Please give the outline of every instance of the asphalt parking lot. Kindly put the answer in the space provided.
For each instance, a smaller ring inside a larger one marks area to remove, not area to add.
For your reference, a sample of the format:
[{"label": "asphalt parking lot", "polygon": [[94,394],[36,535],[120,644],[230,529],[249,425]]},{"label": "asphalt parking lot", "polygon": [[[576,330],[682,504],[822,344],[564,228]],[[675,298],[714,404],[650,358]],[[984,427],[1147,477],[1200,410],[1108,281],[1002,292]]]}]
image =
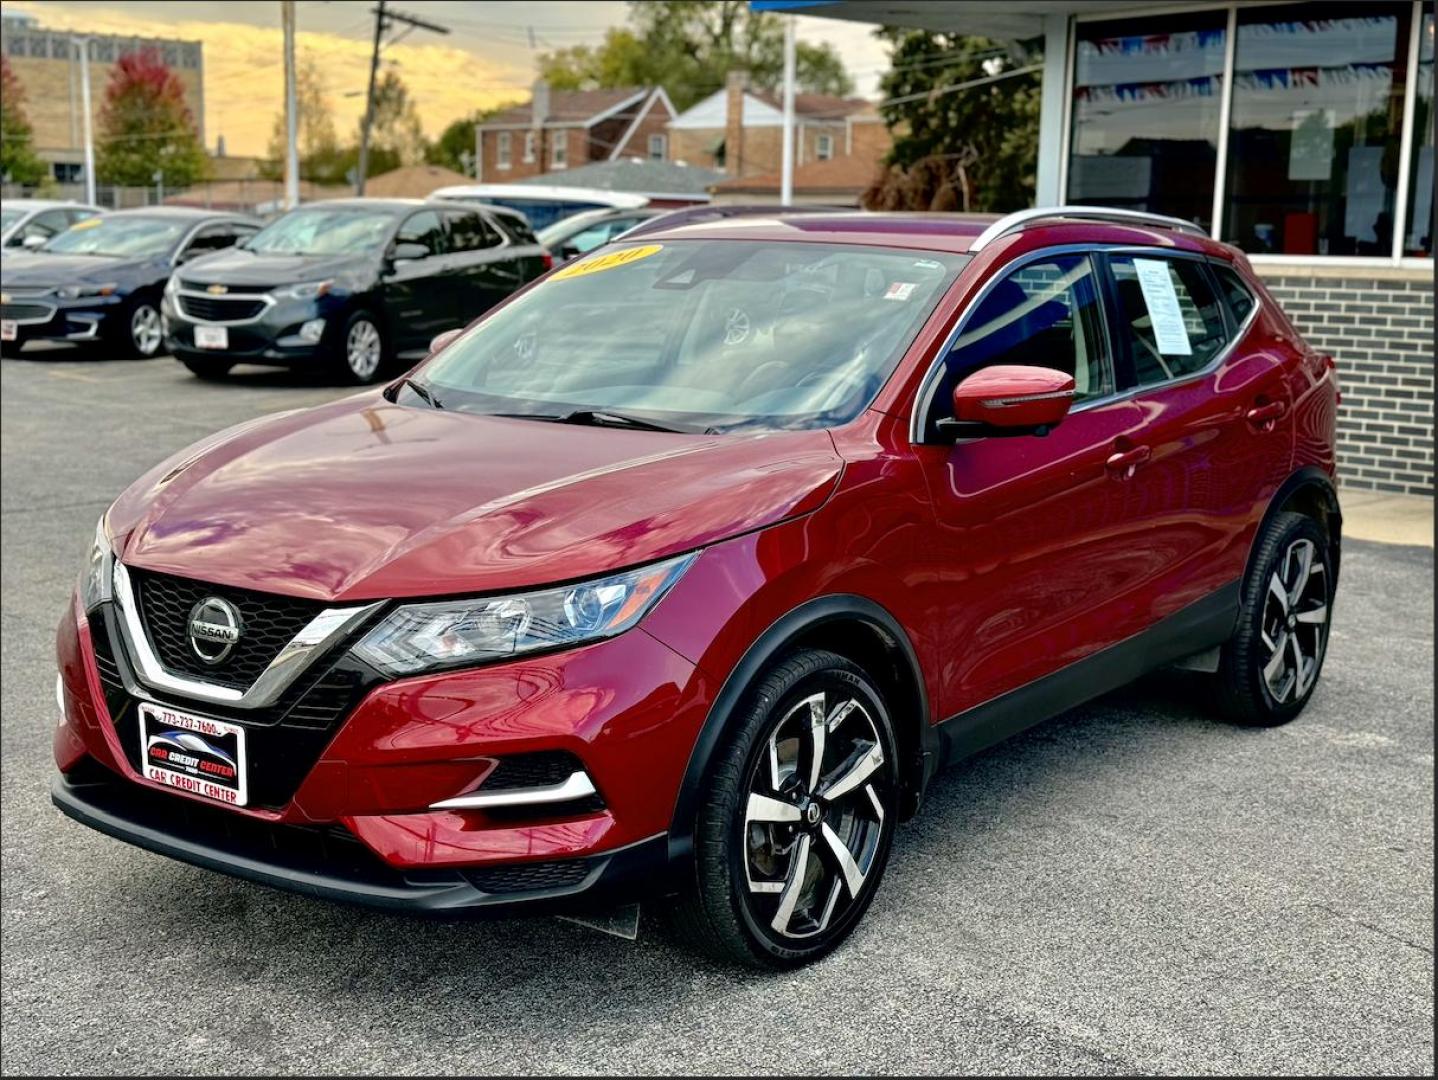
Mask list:
[{"label": "asphalt parking lot", "polygon": [[0,364],[3,443],[3,707],[0,711],[3,868],[3,1069],[5,1073],[460,1072],[1431,1073],[1433,1066],[1433,552],[1357,542],[1347,545],[1331,650],[1321,686],[1305,715],[1283,730],[1241,731],[1207,719],[1188,676],[1160,675],[1058,719],[943,776],[919,819],[900,830],[889,873],[865,923],[843,950],[802,973],[762,977],[698,961],[648,926],[634,945],[558,920],[434,923],[334,906],[214,875],[131,848],[65,819],[48,803],[54,706],[53,628],[103,508],[140,471],[201,435],[261,413],[318,403],[345,392],[288,374],[241,368],[229,385],[202,384],[172,360],[113,362],[58,350]]}]

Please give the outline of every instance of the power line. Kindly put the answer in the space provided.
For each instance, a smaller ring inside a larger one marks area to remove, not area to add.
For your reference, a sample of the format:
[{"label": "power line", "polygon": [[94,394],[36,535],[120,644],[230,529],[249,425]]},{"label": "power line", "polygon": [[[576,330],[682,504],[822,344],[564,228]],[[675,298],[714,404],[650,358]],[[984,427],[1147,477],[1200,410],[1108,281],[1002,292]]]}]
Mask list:
[{"label": "power line", "polygon": [[375,109],[375,87],[384,34],[396,24],[402,24],[405,28],[389,45],[417,29],[422,29],[448,36],[450,28],[403,12],[386,11],[385,0],[379,0],[372,11],[375,16],[375,28],[364,117],[362,123],[356,182],[356,195],[364,196],[371,135]]}]

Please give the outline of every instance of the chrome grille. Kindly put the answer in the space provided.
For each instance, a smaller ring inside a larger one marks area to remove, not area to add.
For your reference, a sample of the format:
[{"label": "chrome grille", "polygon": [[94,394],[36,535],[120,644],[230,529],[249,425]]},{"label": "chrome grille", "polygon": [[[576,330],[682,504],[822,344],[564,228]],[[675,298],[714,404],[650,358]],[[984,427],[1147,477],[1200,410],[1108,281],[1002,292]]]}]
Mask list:
[{"label": "chrome grille", "polygon": [[251,319],[260,314],[266,306],[265,300],[248,297],[200,296],[181,292],[177,297],[180,311],[189,318],[205,322],[233,322]]}]

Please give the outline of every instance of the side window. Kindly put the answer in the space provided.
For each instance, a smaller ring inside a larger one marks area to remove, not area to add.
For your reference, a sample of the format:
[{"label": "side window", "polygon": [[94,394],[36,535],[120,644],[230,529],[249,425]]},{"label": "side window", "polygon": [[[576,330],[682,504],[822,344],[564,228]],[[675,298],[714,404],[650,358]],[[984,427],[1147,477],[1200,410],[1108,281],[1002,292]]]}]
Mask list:
[{"label": "side window", "polygon": [[1114,387],[1105,341],[1096,272],[1088,256],[1066,255],[1030,262],[1009,273],[990,290],[967,317],[960,334],[945,359],[946,372],[936,400],[944,410],[956,384],[975,371],[995,365],[1024,365],[1052,368],[1075,376],[1075,403],[1112,394]]},{"label": "side window", "polygon": [[1149,386],[1184,377],[1205,368],[1227,342],[1220,303],[1201,264],[1195,260],[1134,256],[1115,256],[1111,261],[1120,307],[1117,320],[1118,334],[1127,339],[1138,386]]},{"label": "side window", "polygon": [[227,223],[208,226],[200,230],[185,247],[183,254],[184,259],[191,259],[203,254],[224,249],[233,245],[238,238],[236,226]]},{"label": "side window", "polygon": [[476,212],[446,213],[452,251],[474,251],[496,246],[500,243],[500,238],[483,216]]},{"label": "side window", "polygon": [[67,214],[69,224],[74,224],[87,219],[96,215],[96,211],[87,209],[70,209]]},{"label": "side window", "polygon": [[32,237],[38,237],[46,240],[70,226],[64,211],[54,210],[38,214],[25,225],[21,233],[21,240]]},{"label": "side window", "polygon": [[438,213],[434,211],[424,211],[413,215],[403,223],[396,237],[396,243],[417,243],[425,246],[431,255],[440,254],[444,249],[442,224]]},{"label": "side window", "polygon": [[1256,305],[1256,299],[1250,288],[1244,281],[1239,273],[1225,264],[1213,263],[1211,265],[1218,279],[1237,324],[1241,324]]},{"label": "side window", "polygon": [[612,225],[608,222],[603,222],[595,225],[573,236],[565,246],[574,248],[579,254],[584,254],[607,242],[612,232]]}]

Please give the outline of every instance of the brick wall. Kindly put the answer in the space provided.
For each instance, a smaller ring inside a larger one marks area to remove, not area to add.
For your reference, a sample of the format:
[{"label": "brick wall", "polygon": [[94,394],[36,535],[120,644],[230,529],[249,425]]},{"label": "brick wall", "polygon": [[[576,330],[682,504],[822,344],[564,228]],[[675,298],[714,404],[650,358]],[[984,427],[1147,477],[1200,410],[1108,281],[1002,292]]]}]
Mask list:
[{"label": "brick wall", "polygon": [[1295,273],[1290,268],[1258,267],[1261,278],[1310,343],[1336,357],[1341,393],[1338,448],[1340,480],[1345,487],[1434,495],[1434,284],[1432,270],[1333,273]]}]

